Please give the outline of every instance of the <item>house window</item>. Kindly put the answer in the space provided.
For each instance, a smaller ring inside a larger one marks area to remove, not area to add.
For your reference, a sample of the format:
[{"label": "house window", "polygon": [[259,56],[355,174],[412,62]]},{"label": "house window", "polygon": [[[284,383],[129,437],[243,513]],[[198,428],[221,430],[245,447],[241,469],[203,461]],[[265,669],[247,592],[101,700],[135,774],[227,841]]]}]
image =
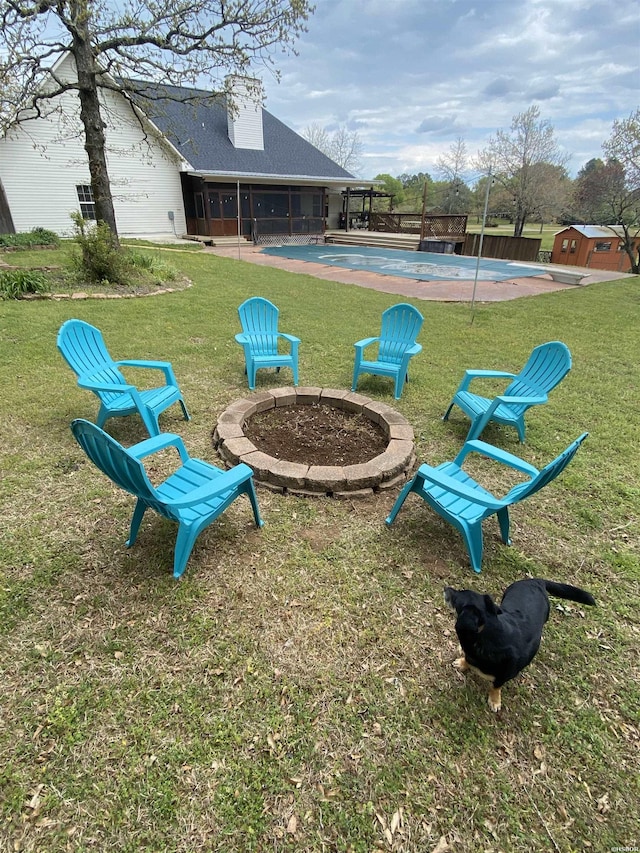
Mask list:
[{"label": "house window", "polygon": [[570,253],[574,253],[576,252],[577,242],[575,239],[571,241],[570,252]]},{"label": "house window", "polygon": [[90,185],[76,185],[77,194],[80,205],[80,209],[83,219],[88,220],[96,220],[95,205],[92,189]]},{"label": "house window", "polygon": [[561,247],[561,251],[562,253],[566,253],[568,247],[568,243],[569,243],[568,239],[563,239]]},{"label": "house window", "polygon": [[599,241],[595,243],[594,252],[608,252],[611,250],[612,242]]}]

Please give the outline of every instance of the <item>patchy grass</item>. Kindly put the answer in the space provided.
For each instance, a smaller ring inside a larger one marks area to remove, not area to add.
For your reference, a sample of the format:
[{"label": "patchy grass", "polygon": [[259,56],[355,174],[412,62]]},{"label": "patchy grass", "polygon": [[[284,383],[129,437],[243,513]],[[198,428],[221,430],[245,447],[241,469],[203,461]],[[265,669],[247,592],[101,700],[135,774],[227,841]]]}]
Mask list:
[{"label": "patchy grass", "polygon": [[[181,434],[193,454],[215,461],[210,435],[218,414],[246,392],[236,306],[253,294],[278,303],[282,328],[299,336],[301,384],[350,387],[354,341],[372,333],[393,296],[188,251],[170,259],[194,285],[186,291],[149,299],[0,303],[2,404],[0,582],[2,685],[0,743],[0,836],[3,848],[44,853],[114,849],[125,851],[351,851],[597,851],[640,843],[638,818],[640,506],[637,334],[640,312],[639,278],[478,307],[472,326],[466,305],[415,302],[425,315],[422,354],[411,363],[411,382],[395,405],[415,426],[418,459],[438,463],[456,453],[469,425],[459,410],[444,424],[440,419],[466,366],[518,369],[536,343],[561,338],[572,350],[574,369],[543,406],[529,412],[526,446],[519,446],[515,431],[491,425],[483,437],[542,465],[586,428],[591,435],[561,479],[513,510],[513,547],[500,545],[494,518],[486,523],[484,574],[474,577],[458,534],[416,499],[410,499],[390,531],[383,522],[397,492],[359,501],[294,498],[258,491],[266,527],[256,532],[247,502],[240,501],[200,536],[181,582],[171,579],[175,526],[149,513],[132,550],[124,548],[133,502],[88,464],[68,430],[72,417],[95,418],[98,401],[80,389],[55,349],[56,332],[71,315],[99,325],[114,356],[171,359],[193,419],[185,424],[177,406],[160,416],[161,428]],[[441,599],[445,584],[498,593],[527,573],[578,584],[594,593],[599,607],[582,609],[568,602],[553,608],[541,650],[529,669],[503,691],[504,710],[496,717],[487,709],[485,685],[452,669],[457,650],[452,620]],[[111,420],[107,429],[126,445],[145,437],[141,422],[131,418]],[[358,390],[384,402],[392,402],[389,380],[364,377]],[[289,383],[289,374],[260,371],[257,390]]]}]

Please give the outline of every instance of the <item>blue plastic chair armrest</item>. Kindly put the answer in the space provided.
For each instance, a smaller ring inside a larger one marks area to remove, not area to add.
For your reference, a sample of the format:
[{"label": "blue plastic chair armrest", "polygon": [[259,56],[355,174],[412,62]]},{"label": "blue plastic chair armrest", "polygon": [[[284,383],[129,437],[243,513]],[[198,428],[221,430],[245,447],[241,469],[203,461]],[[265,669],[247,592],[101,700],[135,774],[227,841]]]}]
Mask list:
[{"label": "blue plastic chair armrest", "polygon": [[514,378],[516,374],[507,371],[489,370],[478,370],[473,369],[464,371],[467,375],[473,378],[480,377],[499,377]]},{"label": "blue plastic chair armrest", "polygon": [[186,508],[205,501],[224,493],[236,489],[253,476],[253,471],[248,465],[242,463],[229,470],[216,469],[220,476],[199,487],[183,498],[170,501],[172,507]]},{"label": "blue plastic chair armrest", "polygon": [[93,381],[91,377],[83,376],[77,379],[78,386],[87,390],[118,393],[125,393],[132,394],[137,393],[136,387],[132,385],[99,382]]},{"label": "blue plastic chair armrest", "polygon": [[135,359],[127,359],[125,360],[118,360],[115,364],[123,366],[132,366],[144,368],[164,369],[166,367],[171,367],[171,363],[166,361],[143,360]]},{"label": "blue plastic chair armrest", "polygon": [[301,342],[299,338],[295,336],[289,334],[283,333],[278,333],[278,336],[283,338],[293,344],[293,343],[297,343],[299,344]]},{"label": "blue plastic chair armrest", "polygon": [[471,369],[465,371],[465,374],[456,392],[466,391],[472,380],[476,378],[515,378],[516,374],[504,371],[488,370],[475,370]]},{"label": "blue plastic chair armrest", "polygon": [[442,488],[447,491],[460,497],[494,510],[500,509],[503,505],[503,502],[488,495],[479,490],[467,487],[454,478],[425,463],[418,468],[416,476],[433,484]]},{"label": "blue plastic chair armrest", "polygon": [[175,434],[169,433],[162,433],[158,435],[148,438],[128,448],[128,453],[138,459],[140,459],[153,454],[171,446],[176,447],[183,463],[187,462],[190,458],[185,446],[181,437]]},{"label": "blue plastic chair armrest", "polygon": [[144,418],[143,411],[149,411],[149,407],[144,404],[137,388],[132,385],[126,385],[97,382],[93,382],[89,377],[82,377],[78,379],[78,385],[82,388],[96,392],[107,392],[121,395],[125,394],[129,395],[139,412]]},{"label": "blue plastic chair armrest", "polygon": [[418,354],[422,349],[422,344],[416,343],[406,349],[405,354],[412,356]]},{"label": "blue plastic chair armrest", "polygon": [[235,340],[239,343],[244,345],[244,344],[249,342],[249,336],[245,333],[239,333],[235,335]]},{"label": "blue plastic chair armrest", "polygon": [[535,477],[539,472],[537,468],[519,457],[485,442],[475,439],[465,443],[455,460],[455,464],[461,465],[464,460],[469,453],[475,452],[515,469]]},{"label": "blue plastic chair armrest", "polygon": [[149,369],[157,369],[163,372],[166,380],[168,384],[178,385],[177,384],[171,363],[164,361],[140,360],[128,359],[115,362],[117,366],[126,366]]},{"label": "blue plastic chair armrest", "polygon": [[364,339],[354,343],[354,347],[363,349],[371,344],[376,342],[381,339],[378,337],[372,337]]},{"label": "blue plastic chair armrest", "polygon": [[[533,405],[546,403],[548,400],[548,395],[545,394],[540,396],[533,396],[529,397],[523,396],[500,395],[495,398],[494,402],[498,403],[513,404]],[[492,404],[491,411],[492,411],[497,407]]]}]

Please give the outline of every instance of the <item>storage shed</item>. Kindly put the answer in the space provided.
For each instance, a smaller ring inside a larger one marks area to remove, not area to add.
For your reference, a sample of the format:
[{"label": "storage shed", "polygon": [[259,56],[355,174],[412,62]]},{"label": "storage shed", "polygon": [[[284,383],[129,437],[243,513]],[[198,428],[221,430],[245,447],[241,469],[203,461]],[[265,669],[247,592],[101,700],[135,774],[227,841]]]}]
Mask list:
[{"label": "storage shed", "polygon": [[[628,272],[630,268],[629,256],[623,247],[623,235],[622,226],[572,225],[556,233],[551,256],[551,263],[585,267],[622,272]],[[640,243],[640,237],[634,241],[634,251],[638,250]]]}]

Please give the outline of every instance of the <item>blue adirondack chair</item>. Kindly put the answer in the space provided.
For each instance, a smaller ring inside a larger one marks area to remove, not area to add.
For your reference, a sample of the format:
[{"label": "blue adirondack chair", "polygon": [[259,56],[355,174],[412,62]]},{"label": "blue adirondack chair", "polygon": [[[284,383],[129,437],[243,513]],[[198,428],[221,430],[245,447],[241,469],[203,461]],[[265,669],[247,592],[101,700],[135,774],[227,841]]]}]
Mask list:
[{"label": "blue adirondack chair", "polygon": [[[92,462],[117,485],[137,498],[126,546],[130,547],[135,543],[140,525],[146,510],[150,508],[179,524],[174,555],[174,577],[178,578],[183,574],[197,536],[221,514],[239,495],[246,494],[250,500],[257,528],[263,526],[258,505],[250,467],[243,463],[229,470],[222,470],[201,460],[190,457],[180,436],[168,433],[154,436],[126,449],[97,426],[83,419],[75,419],[70,426],[74,436]],[[176,447],[182,465],[156,488],[150,481],[141,460],[168,447]]]},{"label": "blue adirondack chair", "polygon": [[[278,331],[278,323],[279,309],[267,299],[260,297],[252,297],[241,304],[238,309],[240,321],[243,331],[235,336],[235,340],[243,347],[245,359],[245,371],[247,375],[249,388],[255,390],[256,374],[258,369],[275,367],[278,373],[282,367],[292,368],[294,385],[298,386],[298,350],[301,339]],[[279,351],[279,342],[283,342],[288,352]]]},{"label": "blue adirondack chair", "polygon": [[[408,382],[408,367],[410,359],[421,351],[422,346],[415,341],[422,326],[424,319],[420,312],[410,304],[400,303],[385,310],[382,315],[380,336],[366,338],[355,343],[355,358],[352,387],[352,391],[356,391],[359,375],[364,373],[394,378],[394,397],[399,400],[405,382]],[[378,343],[377,357],[373,361],[364,359],[365,348]]]},{"label": "blue adirondack chair", "polygon": [[[453,405],[457,405],[471,418],[471,427],[465,440],[469,441],[479,437],[488,423],[492,421],[517,427],[520,442],[524,442],[525,432],[524,415],[531,406],[546,403],[549,394],[571,369],[571,353],[564,343],[554,341],[537,346],[533,351],[519,374],[492,370],[467,370],[443,418],[447,421]],[[487,378],[507,378],[512,380],[502,394],[493,398],[485,397],[468,390],[472,379]]]},{"label": "blue adirondack chair", "polygon": [[[585,432],[554,460],[540,470],[516,456],[479,440],[467,441],[453,462],[445,462],[435,467],[422,463],[413,479],[404,486],[386,520],[387,526],[391,525],[409,493],[414,492],[424,499],[434,511],[460,531],[464,538],[474,572],[480,573],[483,553],[482,521],[493,514],[497,515],[503,544],[511,544],[509,537],[509,506],[523,500],[538,491],[558,476],[569,463],[588,434]],[[467,455],[472,452],[480,454],[529,476],[529,480],[516,485],[502,498],[496,497],[473,479],[462,467]]]},{"label": "blue adirondack chair", "polygon": [[[57,338],[57,346],[62,356],[77,376],[79,386],[91,391],[99,398],[100,406],[96,423],[101,428],[107,419],[114,416],[124,416],[138,412],[151,436],[160,434],[158,419],[159,414],[174,403],[179,402],[186,421],[190,417],[170,363],[162,361],[138,360],[113,360],[107,349],[100,331],[89,323],[76,319],[70,319],[61,326]],[[160,370],[164,375],[165,384],[159,387],[141,390],[128,383],[120,368],[129,367]]]}]

